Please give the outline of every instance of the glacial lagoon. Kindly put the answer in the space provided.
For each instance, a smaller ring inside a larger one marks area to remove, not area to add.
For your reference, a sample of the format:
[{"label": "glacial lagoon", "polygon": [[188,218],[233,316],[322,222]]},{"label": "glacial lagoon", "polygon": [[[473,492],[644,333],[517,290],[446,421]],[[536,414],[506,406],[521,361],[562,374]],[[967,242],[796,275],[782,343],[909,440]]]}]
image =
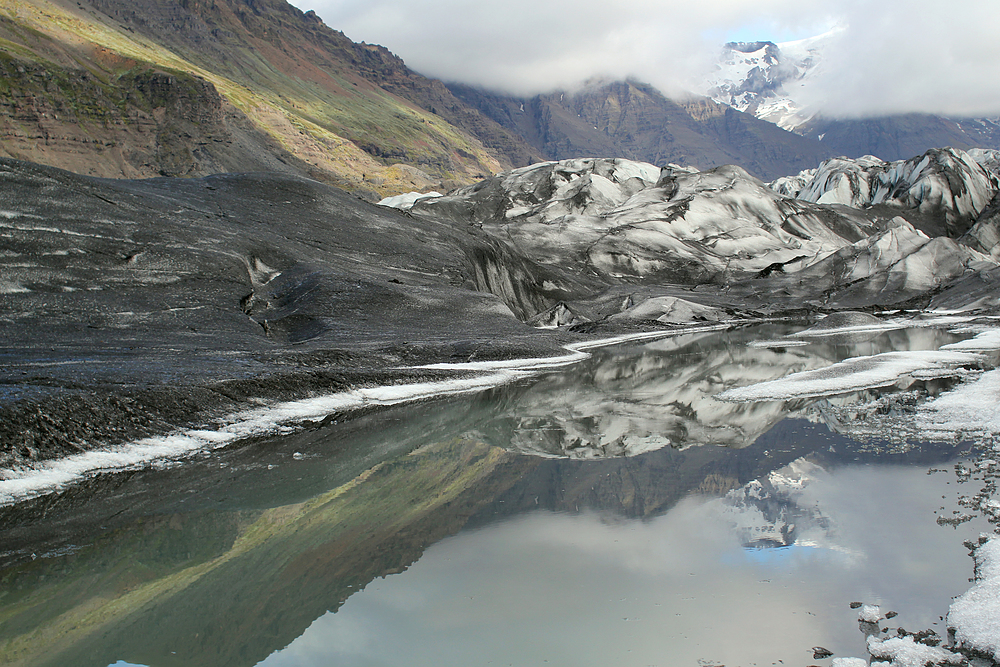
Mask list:
[{"label": "glacial lagoon", "polygon": [[719,400],[721,392],[833,367],[842,360],[965,349],[981,329],[941,322],[927,326],[796,337],[802,326],[780,323],[682,333],[592,349],[589,358],[558,369],[535,372],[486,390],[373,409],[347,411],[175,460],[88,474],[61,489],[0,507],[3,534],[0,577],[0,662],[9,665],[114,665],[720,665],[831,664],[813,648],[826,648],[836,657],[865,657],[865,627],[852,603],[880,605],[883,627],[941,631],[951,599],[969,589],[973,563],[963,542],[993,529],[983,501],[998,467],[962,429],[921,439],[925,406],[989,374],[997,353],[978,350],[975,363],[956,361],[908,372],[875,387],[762,401]]}]

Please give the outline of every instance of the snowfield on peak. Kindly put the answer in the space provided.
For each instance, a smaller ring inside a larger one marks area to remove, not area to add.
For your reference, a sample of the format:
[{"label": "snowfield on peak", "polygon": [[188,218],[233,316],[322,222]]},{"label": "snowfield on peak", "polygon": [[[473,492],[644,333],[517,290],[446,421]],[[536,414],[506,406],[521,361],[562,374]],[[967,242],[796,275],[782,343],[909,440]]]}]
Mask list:
[{"label": "snowfield on peak", "polygon": [[835,29],[824,34],[809,38],[775,44],[771,42],[739,42],[726,44],[716,69],[701,84],[700,91],[717,102],[725,104],[791,131],[808,121],[814,114],[799,101],[802,90],[821,68],[823,51],[827,44],[840,30]]}]

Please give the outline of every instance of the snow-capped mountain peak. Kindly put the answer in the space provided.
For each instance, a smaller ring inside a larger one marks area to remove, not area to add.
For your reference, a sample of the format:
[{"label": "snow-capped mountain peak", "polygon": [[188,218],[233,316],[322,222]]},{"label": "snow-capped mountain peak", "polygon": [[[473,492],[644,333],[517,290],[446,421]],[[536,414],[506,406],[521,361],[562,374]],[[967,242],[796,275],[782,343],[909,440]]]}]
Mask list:
[{"label": "snow-capped mountain peak", "polygon": [[725,45],[717,68],[706,80],[703,87],[705,94],[715,100],[774,123],[789,131],[809,120],[812,114],[800,101],[801,90],[815,74],[821,65],[823,51],[826,45],[840,30],[835,29],[818,36],[776,44],[768,41],[752,42],[730,42]]}]

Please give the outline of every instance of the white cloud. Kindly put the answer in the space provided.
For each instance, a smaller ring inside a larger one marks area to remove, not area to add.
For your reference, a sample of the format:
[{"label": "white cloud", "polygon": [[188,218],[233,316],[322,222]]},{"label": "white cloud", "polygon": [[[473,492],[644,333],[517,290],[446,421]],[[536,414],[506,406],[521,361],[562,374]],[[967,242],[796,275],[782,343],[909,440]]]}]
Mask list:
[{"label": "white cloud", "polygon": [[957,0],[948,3],[892,1],[877,3],[855,0],[844,4],[844,23],[848,26],[826,55],[827,66],[808,93],[819,106],[829,113],[853,115],[918,111],[949,114],[990,114],[1000,112],[1000,44],[995,37],[995,27],[1000,19],[1000,4],[968,0]]},{"label": "white cloud", "polygon": [[402,57],[411,68],[429,76],[525,94],[571,86],[593,76],[621,78],[631,75],[673,93],[692,86],[694,76],[709,67],[726,37],[760,28],[762,40],[821,32],[835,24],[847,26],[831,49],[823,75],[808,96],[830,113],[853,114],[916,111],[956,113],[987,113],[1000,110],[1000,43],[991,34],[1000,19],[1000,4],[969,0],[946,3],[928,0],[843,1],[836,3],[796,0],[708,0],[698,3],[675,0],[633,0],[628,3],[611,3],[606,0],[507,0],[493,3],[447,0],[295,0],[297,7],[316,10],[329,26],[344,31],[351,39],[382,44]]}]

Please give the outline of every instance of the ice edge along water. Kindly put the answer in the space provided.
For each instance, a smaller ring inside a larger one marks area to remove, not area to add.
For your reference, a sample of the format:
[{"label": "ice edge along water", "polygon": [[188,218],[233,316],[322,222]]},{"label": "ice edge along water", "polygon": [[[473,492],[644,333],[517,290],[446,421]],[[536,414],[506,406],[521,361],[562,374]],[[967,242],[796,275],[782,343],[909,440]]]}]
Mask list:
[{"label": "ice edge along water", "polygon": [[[964,375],[963,366],[980,363],[983,353],[1000,349],[1000,329],[991,328],[979,332],[974,338],[942,346],[937,350],[893,352],[850,358],[823,368],[793,373],[783,378],[730,389],[716,395],[717,399],[732,402],[751,402],[786,400],[842,394],[891,385],[908,373],[918,377],[942,377]],[[1000,379],[1000,372],[993,370],[983,374],[973,382],[964,384],[927,404],[936,412],[949,415],[954,422],[964,419],[964,424],[972,425],[972,413],[959,414],[956,410],[968,397],[978,395],[977,383],[984,382],[983,387],[992,386],[994,374]],[[788,341],[795,343],[801,338],[883,331],[910,327],[960,323],[970,319],[951,316],[906,324],[895,321],[878,326],[832,328],[820,331],[806,330],[789,336]],[[977,409],[975,425],[993,424],[996,428],[987,432],[1000,432],[1000,401],[989,406],[996,414],[987,422],[982,401],[976,401]],[[779,341],[766,341],[755,346],[773,346]],[[951,399],[960,394],[962,399]]]},{"label": "ice edge along water", "polygon": [[297,424],[324,418],[330,414],[373,406],[389,406],[440,396],[476,392],[506,384],[542,371],[576,363],[591,356],[585,350],[627,342],[726,329],[729,323],[625,335],[566,346],[568,354],[556,357],[520,359],[502,361],[429,364],[416,369],[478,372],[482,375],[442,381],[380,386],[279,403],[231,414],[210,426],[178,430],[168,434],[145,438],[119,446],[97,449],[28,467],[0,470],[0,507],[57,491],[92,474],[130,469],[183,458],[202,451],[220,448],[248,438],[294,431]]},{"label": "ice edge along water", "polygon": [[[947,626],[954,634],[954,644],[949,646],[931,646],[915,641],[913,636],[882,637],[877,635],[869,636],[866,643],[873,664],[890,665],[897,667],[913,667],[969,664],[965,656],[954,650],[970,650],[1000,662],[1000,537],[983,535],[973,554],[976,565],[975,585],[967,591],[953,599],[947,617]],[[835,658],[831,667],[866,667],[869,661],[859,658]],[[875,606],[875,613],[867,617],[862,613],[858,620],[877,623],[882,617]]]}]

